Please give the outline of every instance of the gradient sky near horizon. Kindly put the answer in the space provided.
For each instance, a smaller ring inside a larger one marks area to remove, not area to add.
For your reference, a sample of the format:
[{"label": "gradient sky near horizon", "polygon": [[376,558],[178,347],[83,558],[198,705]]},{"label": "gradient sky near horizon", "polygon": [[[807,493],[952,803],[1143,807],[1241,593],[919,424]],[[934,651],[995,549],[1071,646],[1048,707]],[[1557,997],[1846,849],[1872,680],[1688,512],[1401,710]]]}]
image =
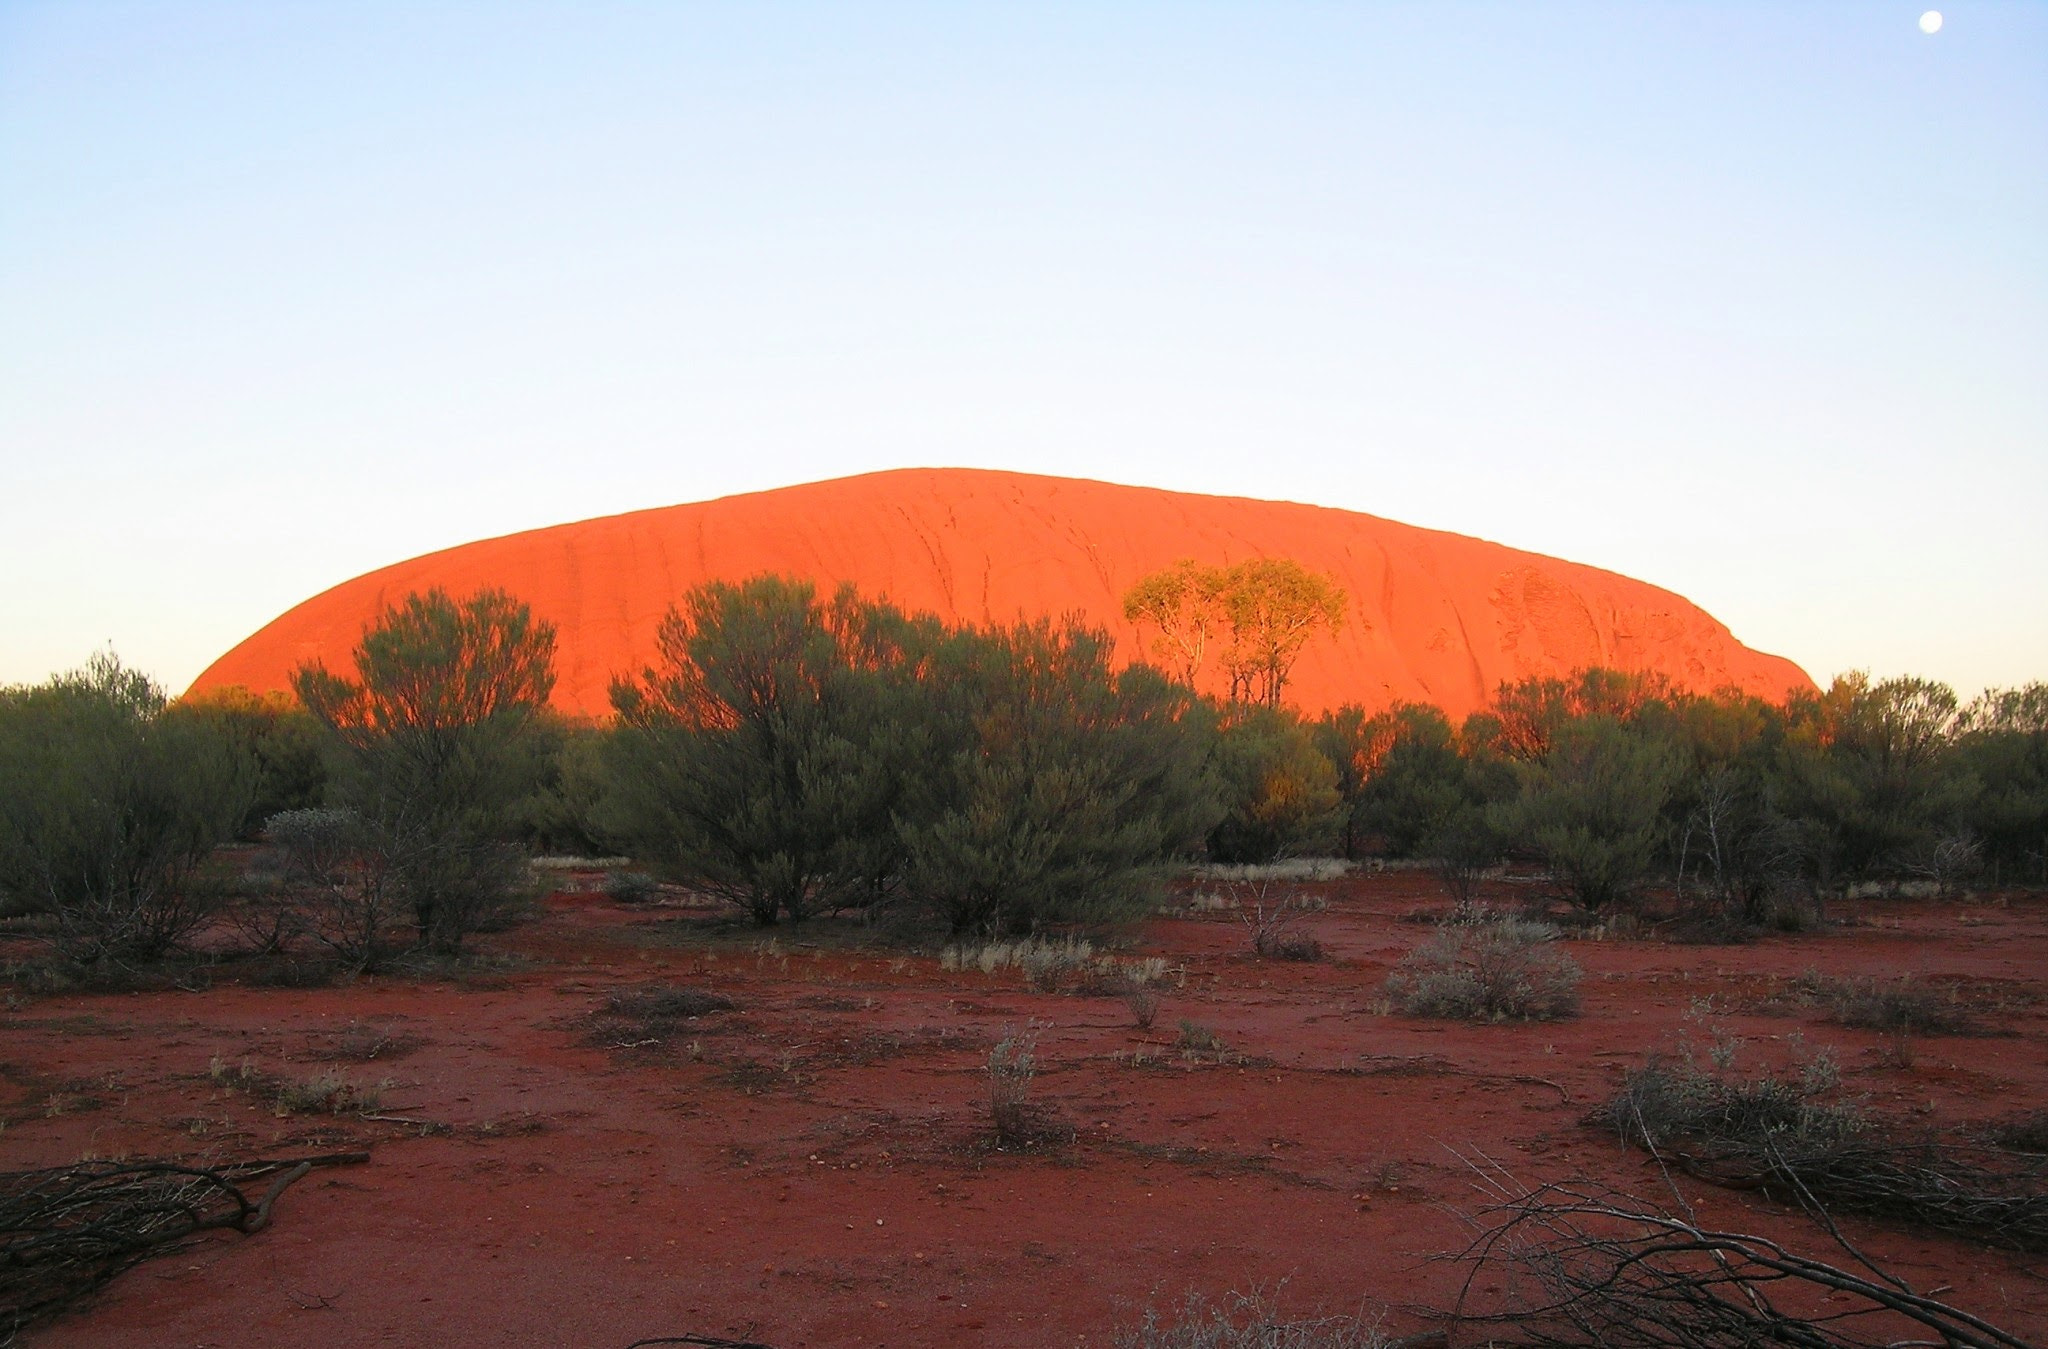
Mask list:
[{"label": "gradient sky near horizon", "polygon": [[1569,558],[1666,585],[1823,681],[1843,669],[1931,675],[1970,693],[2048,674],[2048,4],[1953,3],[1929,36],[1922,3],[1062,4],[0,3],[0,683],[35,681],[112,647],[172,688],[299,599],[372,568],[479,536],[891,467],[962,464],[1340,506]]}]

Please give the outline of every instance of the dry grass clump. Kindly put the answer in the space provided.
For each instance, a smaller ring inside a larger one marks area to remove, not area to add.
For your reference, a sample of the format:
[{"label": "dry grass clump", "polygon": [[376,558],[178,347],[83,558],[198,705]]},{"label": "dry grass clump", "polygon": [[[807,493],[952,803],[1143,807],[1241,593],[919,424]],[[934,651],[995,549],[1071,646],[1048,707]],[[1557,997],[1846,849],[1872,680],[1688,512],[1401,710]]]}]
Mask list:
[{"label": "dry grass clump", "polygon": [[413,1054],[426,1043],[423,1037],[401,1031],[391,1024],[382,1025],[366,1024],[352,1020],[346,1027],[318,1045],[314,1051],[317,1057],[333,1060],[362,1063],[376,1061],[390,1061]]},{"label": "dry grass clump", "polygon": [[701,989],[677,985],[654,983],[613,989],[606,994],[602,1005],[583,1019],[585,1044],[620,1051],[641,1051],[658,1056],[666,1052],[671,1042],[688,1033],[702,1033],[697,1023],[703,1017],[736,1010],[738,1005],[726,996]]},{"label": "dry grass clump", "polygon": [[2048,1109],[2031,1111],[1992,1127],[1989,1136],[1994,1143],[2009,1150],[2026,1153],[2048,1155]]},{"label": "dry grass clump", "polygon": [[1324,952],[1319,939],[1299,929],[1301,909],[1284,901],[1271,906],[1260,902],[1238,909],[1239,919],[1247,928],[1254,953],[1261,957],[1301,962],[1313,962],[1322,959]]},{"label": "dry grass clump", "polygon": [[1138,1326],[1117,1332],[1111,1343],[1118,1349],[1386,1349],[1389,1343],[1373,1323],[1350,1316],[1286,1317],[1260,1289],[1247,1294],[1229,1293],[1219,1302],[1211,1302],[1197,1293],[1189,1293],[1179,1308],[1169,1317],[1150,1307]]},{"label": "dry grass clump", "polygon": [[1072,936],[1056,939],[1035,937],[946,946],[940,953],[940,968],[949,973],[976,970],[988,975],[1009,967],[1022,971],[1028,988],[1042,992],[1070,991],[1093,996],[1121,996],[1128,988],[1152,984],[1165,976],[1168,962],[1158,957],[1122,959],[1107,953],[1098,954],[1091,940]]},{"label": "dry grass clump", "polygon": [[1179,1023],[1176,1047],[1184,1057],[1193,1060],[1208,1058],[1221,1062],[1226,1060],[1232,1052],[1226,1041],[1212,1028],[1184,1018]]},{"label": "dry grass clump", "polygon": [[615,869],[606,872],[602,885],[602,891],[610,899],[620,904],[637,905],[650,903],[659,897],[659,885],[653,876],[638,870]]},{"label": "dry grass clump", "polygon": [[276,1115],[307,1114],[366,1114],[379,1110],[388,1080],[374,1085],[357,1082],[335,1070],[326,1070],[306,1078],[294,1080],[261,1071],[246,1060],[232,1067],[216,1056],[209,1065],[209,1077],[216,1085],[269,1101]]},{"label": "dry grass clump", "polygon": [[1240,864],[1199,864],[1189,869],[1198,878],[1223,883],[1290,883],[1331,881],[1350,874],[1353,864],[1340,858],[1288,858],[1266,863]]},{"label": "dry grass clump", "polygon": [[726,996],[704,990],[675,985],[652,984],[612,990],[606,995],[605,1010],[616,1016],[632,1018],[645,1023],[673,1022],[736,1009],[736,1004]]},{"label": "dry grass clump", "polygon": [[1577,964],[1554,944],[1559,930],[1548,924],[1481,911],[1474,917],[1441,925],[1423,944],[1407,955],[1386,983],[1386,994],[1397,1009],[1409,1016],[1488,1021],[1564,1019],[1575,1015],[1579,1008]]},{"label": "dry grass clump", "polygon": [[1008,1026],[990,1052],[987,1065],[991,1122],[997,1148],[1029,1152],[1072,1143],[1075,1130],[1058,1116],[1057,1112],[1030,1099],[1038,1066],[1037,1047],[1039,1028],[1032,1024],[1020,1030]]},{"label": "dry grass clump", "polygon": [[1592,1121],[1613,1127],[1625,1141],[1648,1150],[1666,1162],[1712,1183],[1765,1192],[1815,1213],[1856,1213],[1948,1232],[2005,1248],[2034,1252],[2048,1251],[2048,1165],[2009,1150],[1959,1139],[1899,1137],[1838,1094],[1838,1074],[1824,1053],[1788,1074],[1745,1079],[1703,1070],[1688,1062],[1655,1060],[1630,1075],[1614,1098],[1593,1113]]},{"label": "dry grass clump", "polygon": [[1811,977],[1801,982],[1804,993],[1829,1007],[1831,1019],[1844,1026],[1896,1034],[1911,1033],[1959,1035],[1971,1033],[1975,1029],[1968,1014],[1952,998],[1907,976],[1896,980],[1863,979],[1837,980]]}]

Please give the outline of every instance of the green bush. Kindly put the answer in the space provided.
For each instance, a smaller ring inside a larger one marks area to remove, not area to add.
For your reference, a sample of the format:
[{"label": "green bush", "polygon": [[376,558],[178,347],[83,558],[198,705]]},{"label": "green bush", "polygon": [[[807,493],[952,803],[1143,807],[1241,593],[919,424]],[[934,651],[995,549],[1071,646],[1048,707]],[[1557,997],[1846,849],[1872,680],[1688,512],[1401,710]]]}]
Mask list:
[{"label": "green bush", "polygon": [[553,685],[554,629],[511,596],[489,589],[458,601],[436,590],[407,596],[372,622],[353,654],[354,679],[337,676],[316,662],[294,672],[298,697],[324,728],[335,767],[330,797],[359,820],[364,847],[389,874],[394,891],[410,906],[420,942],[443,956],[458,952],[465,937],[503,919],[526,882],[523,860],[514,842],[517,803],[533,792],[544,763],[537,737],[539,718]]},{"label": "green bush", "polygon": [[40,686],[0,689],[0,889],[15,906],[51,914],[61,955],[87,964],[160,957],[191,933],[208,915],[217,893],[200,872],[214,846],[236,835],[254,794],[258,772],[248,750],[210,719],[166,702],[162,689],[109,655]]},{"label": "green bush", "polygon": [[660,628],[661,664],[612,689],[620,726],[609,747],[608,821],[633,850],[681,881],[742,906],[758,924],[800,920],[821,910],[884,905],[953,933],[1027,933],[1045,924],[1128,919],[1151,905],[1161,863],[1204,830],[1214,815],[1202,711],[1186,690],[1143,667],[1113,673],[1105,634],[1043,621],[1000,630],[947,629],[929,617],[912,618],[843,590],[827,605],[805,584],[764,577],[695,590]]},{"label": "green bush", "polygon": [[1213,757],[1225,810],[1208,834],[1208,854],[1213,863],[1258,865],[1295,851],[1329,846],[1338,836],[1345,812],[1336,767],[1317,747],[1316,738],[1289,710],[1265,707],[1233,707],[1221,726]]},{"label": "green bush", "polygon": [[1540,853],[1558,884],[1583,908],[1594,913],[1630,899],[1656,863],[1664,833],[1663,809],[1679,781],[1684,767],[1677,747],[1663,737],[1602,715],[1559,724],[1543,757],[1523,765],[1520,797],[1495,809],[1493,817],[1503,833]]}]

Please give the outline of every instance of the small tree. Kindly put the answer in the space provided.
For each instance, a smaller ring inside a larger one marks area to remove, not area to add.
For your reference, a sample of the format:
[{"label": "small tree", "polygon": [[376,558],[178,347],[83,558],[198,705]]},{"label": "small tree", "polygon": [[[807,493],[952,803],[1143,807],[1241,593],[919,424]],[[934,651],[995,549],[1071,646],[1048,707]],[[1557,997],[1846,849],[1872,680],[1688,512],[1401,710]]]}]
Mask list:
[{"label": "small tree", "polygon": [[60,952],[85,963],[161,957],[205,919],[213,896],[198,874],[211,850],[238,830],[254,791],[256,772],[248,753],[209,721],[168,703],[155,683],[107,655],[41,686],[0,690],[0,889],[18,905],[54,914]]},{"label": "small tree", "polygon": [[538,766],[531,742],[534,723],[553,686],[554,628],[506,593],[486,589],[458,602],[438,589],[408,596],[376,618],[353,653],[356,678],[337,677],[317,662],[298,668],[292,683],[301,701],[326,730],[339,762],[335,796],[359,818],[366,842],[411,907],[421,942],[442,954],[455,954],[466,936],[502,912],[519,882],[519,854],[507,841],[511,805],[530,788]]},{"label": "small tree", "polygon": [[607,814],[615,830],[676,879],[742,907],[761,926],[865,902],[884,889],[898,868],[892,816],[908,775],[906,764],[924,753],[930,730],[903,716],[903,683],[889,672],[922,658],[931,633],[858,600],[849,587],[825,606],[808,584],[765,575],[738,584],[712,583],[689,593],[658,630],[660,661],[637,680],[615,680],[611,691],[620,726],[609,744],[612,790]]},{"label": "small tree", "polygon": [[1287,677],[1308,640],[1319,631],[1336,632],[1342,623],[1345,592],[1326,576],[1315,574],[1289,559],[1257,559],[1238,564],[1226,573],[1219,597],[1232,636],[1225,659],[1231,674],[1231,698],[1278,706]]},{"label": "small tree", "polygon": [[271,900],[287,919],[277,930],[307,933],[351,971],[362,974],[377,969],[399,919],[395,892],[402,878],[393,872],[391,854],[380,846],[379,834],[352,811],[332,808],[313,808],[279,812],[265,827],[265,840],[279,852],[284,864],[277,894]]},{"label": "small tree", "polygon": [[1958,750],[1961,766],[1978,787],[1967,808],[1967,824],[1982,840],[1995,883],[2002,874],[2048,884],[2048,683],[2036,682],[2018,689],[1986,691],[1965,710]]},{"label": "small tree", "polygon": [[1166,570],[1145,577],[1125,594],[1123,604],[1125,619],[1135,624],[1149,624],[1160,630],[1152,648],[1168,672],[1192,689],[1224,621],[1218,603],[1225,576],[1219,569],[1202,567],[1192,559],[1182,559]]},{"label": "small tree", "polygon": [[1204,566],[1185,558],[1172,567],[1139,580],[1123,597],[1126,619],[1158,628],[1153,650],[1180,681],[1193,687],[1211,650],[1216,650],[1227,679],[1229,701],[1279,705],[1286,679],[1305,644],[1319,631],[1335,631],[1342,623],[1345,593],[1330,577],[1315,573],[1288,559],[1254,559],[1226,568]]},{"label": "small tree", "polygon": [[1578,904],[1592,913],[1628,900],[1655,863],[1662,834],[1662,812],[1684,769],[1677,747],[1661,737],[1633,729],[1607,716],[1592,716],[1563,723],[1554,733],[1546,756],[1523,768],[1520,796],[1495,808],[1495,819],[1505,834],[1541,852],[1555,878]]},{"label": "small tree", "polygon": [[1028,932],[1049,923],[1122,921],[1142,912],[1153,902],[1162,863],[1204,832],[1217,815],[1213,783],[1204,765],[1209,742],[1206,711],[1187,690],[1142,665],[1113,673],[1109,638],[1098,630],[1040,621],[994,631],[954,633],[921,693],[940,749],[898,818],[909,893],[953,931]]}]

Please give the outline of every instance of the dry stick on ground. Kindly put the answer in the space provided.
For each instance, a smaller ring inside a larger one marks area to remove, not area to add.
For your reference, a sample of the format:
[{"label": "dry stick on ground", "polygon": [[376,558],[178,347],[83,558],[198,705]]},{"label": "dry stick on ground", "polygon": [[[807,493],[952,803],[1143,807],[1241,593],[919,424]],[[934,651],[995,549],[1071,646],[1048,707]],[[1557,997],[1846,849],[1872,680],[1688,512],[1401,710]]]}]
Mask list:
[{"label": "dry stick on ground", "polygon": [[1532,1075],[1495,1073],[1465,1068],[1434,1055],[1404,1056],[1363,1053],[1358,1056],[1367,1066],[1360,1071],[1369,1074],[1380,1072],[1399,1072],[1411,1066],[1433,1072],[1466,1077],[1477,1081],[1505,1082],[1546,1087],[1557,1092],[1563,1105],[1572,1105],[1572,1099],[1564,1086],[1552,1079]]},{"label": "dry stick on ground", "polygon": [[[1919,1295],[1848,1247],[1871,1277],[1793,1252],[1766,1237],[1708,1229],[1633,1196],[1587,1183],[1552,1183],[1528,1189],[1496,1165],[1472,1163],[1492,1201],[1477,1219],[1483,1230],[1461,1257],[1473,1265],[1452,1316],[1505,1329],[1507,1343],[1536,1346],[1639,1346],[1669,1349],[1706,1344],[1781,1344],[1806,1349],[1861,1349],[1900,1342],[1896,1336],[1866,1339],[1857,1323],[1897,1317],[1934,1332],[1940,1343],[1972,1349],[2031,1349],[2027,1342],[1957,1307]],[[1467,1311],[1479,1271],[1504,1265],[1532,1279],[1538,1295],[1491,1311]]]},{"label": "dry stick on ground", "polygon": [[[8,1344],[27,1323],[58,1312],[146,1258],[176,1249],[200,1233],[228,1228],[250,1236],[267,1226],[280,1194],[315,1166],[367,1162],[368,1153],[347,1153],[202,1167],[159,1162],[93,1163],[0,1175],[0,1345]],[[236,1182],[274,1176],[269,1188],[253,1200]]]}]

